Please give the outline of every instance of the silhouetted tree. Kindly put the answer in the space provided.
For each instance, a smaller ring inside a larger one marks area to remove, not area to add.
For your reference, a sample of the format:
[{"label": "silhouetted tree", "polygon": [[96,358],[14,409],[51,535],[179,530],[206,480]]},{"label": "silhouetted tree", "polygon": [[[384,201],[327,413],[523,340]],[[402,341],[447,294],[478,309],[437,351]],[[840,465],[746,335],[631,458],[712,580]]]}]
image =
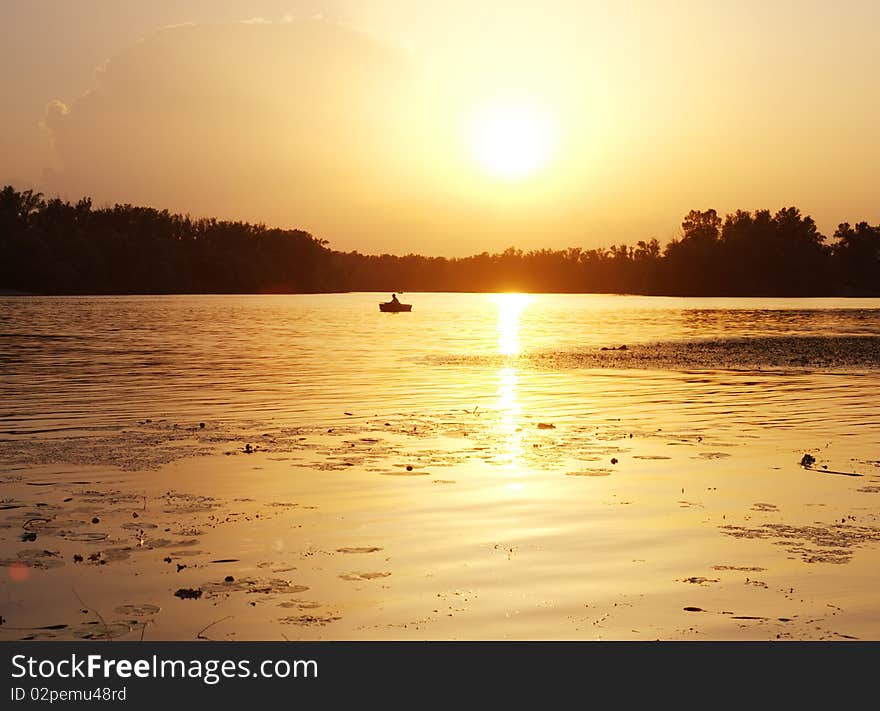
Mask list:
[{"label": "silhouetted tree", "polygon": [[152,208],[126,205],[95,209],[88,197],[73,203],[6,186],[0,193],[0,288],[37,293],[286,293],[343,291],[498,291],[505,290],[692,295],[880,295],[880,226],[840,224],[830,248],[811,218],[790,206],[772,215],[769,210],[738,211],[721,218],[714,209],[689,211],[682,222],[680,235],[663,248],[657,238],[603,248],[527,251],[511,247],[499,253],[484,252],[461,258],[379,255],[332,251],[326,242],[300,230],[283,230],[246,222],[197,219]]},{"label": "silhouetted tree", "polygon": [[843,287],[843,293],[857,295],[874,295],[880,292],[880,226],[871,226],[865,222],[860,222],[853,228],[847,223],[841,223],[833,236],[838,240],[831,249],[834,259],[834,272],[836,279]]}]

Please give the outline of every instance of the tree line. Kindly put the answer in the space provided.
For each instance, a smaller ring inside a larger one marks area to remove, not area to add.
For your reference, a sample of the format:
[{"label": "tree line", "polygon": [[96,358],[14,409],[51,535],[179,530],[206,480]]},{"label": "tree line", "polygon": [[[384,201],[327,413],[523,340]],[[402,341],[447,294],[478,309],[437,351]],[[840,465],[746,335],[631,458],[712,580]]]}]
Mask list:
[{"label": "tree line", "polygon": [[270,228],[262,224],[198,218],[127,204],[95,209],[89,197],[71,202],[8,186],[0,192],[0,290],[46,294],[277,293],[306,293],[356,291],[509,291],[705,296],[880,296],[880,225],[842,223],[829,242],[811,219],[792,206],[778,210],[737,211],[722,217],[714,210],[691,210],[682,222],[680,235],[663,247],[656,238],[607,248],[521,251],[512,247],[500,253],[483,253],[461,258],[361,254],[331,250],[327,242],[300,230]]}]

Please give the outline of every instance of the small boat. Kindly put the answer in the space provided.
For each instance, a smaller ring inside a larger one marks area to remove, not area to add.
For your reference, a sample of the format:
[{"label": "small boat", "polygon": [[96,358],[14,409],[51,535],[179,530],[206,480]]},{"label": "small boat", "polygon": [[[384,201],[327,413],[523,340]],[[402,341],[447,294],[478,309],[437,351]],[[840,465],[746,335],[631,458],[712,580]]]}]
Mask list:
[{"label": "small boat", "polygon": [[382,312],[410,312],[412,309],[412,305],[393,301],[383,302],[379,303],[379,310]]}]

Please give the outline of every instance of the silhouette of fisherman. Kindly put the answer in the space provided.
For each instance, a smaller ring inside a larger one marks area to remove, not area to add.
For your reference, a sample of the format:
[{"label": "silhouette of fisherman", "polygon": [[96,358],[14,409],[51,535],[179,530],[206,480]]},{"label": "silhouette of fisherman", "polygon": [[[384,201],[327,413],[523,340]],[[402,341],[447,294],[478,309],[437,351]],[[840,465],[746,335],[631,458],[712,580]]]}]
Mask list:
[{"label": "silhouette of fisherman", "polygon": [[391,299],[391,303],[397,304],[400,303],[397,297],[396,293],[393,293]]}]

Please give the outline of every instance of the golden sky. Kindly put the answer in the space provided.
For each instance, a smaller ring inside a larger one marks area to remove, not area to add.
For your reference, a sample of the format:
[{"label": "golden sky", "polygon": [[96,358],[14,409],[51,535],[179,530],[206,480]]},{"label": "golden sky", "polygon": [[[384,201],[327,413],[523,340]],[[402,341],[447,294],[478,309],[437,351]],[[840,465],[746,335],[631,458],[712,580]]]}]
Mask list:
[{"label": "golden sky", "polygon": [[727,210],[798,205],[830,236],[839,221],[880,221],[880,40],[880,2],[635,2],[452,0],[443,3],[396,0],[198,1],[38,0],[0,5],[0,60],[9,70],[0,79],[0,181],[72,198],[88,193],[98,205],[115,202],[149,204],[199,216],[213,215],[306,229],[341,250],[458,255],[505,249],[603,245],[676,235],[681,218],[691,208]]}]

